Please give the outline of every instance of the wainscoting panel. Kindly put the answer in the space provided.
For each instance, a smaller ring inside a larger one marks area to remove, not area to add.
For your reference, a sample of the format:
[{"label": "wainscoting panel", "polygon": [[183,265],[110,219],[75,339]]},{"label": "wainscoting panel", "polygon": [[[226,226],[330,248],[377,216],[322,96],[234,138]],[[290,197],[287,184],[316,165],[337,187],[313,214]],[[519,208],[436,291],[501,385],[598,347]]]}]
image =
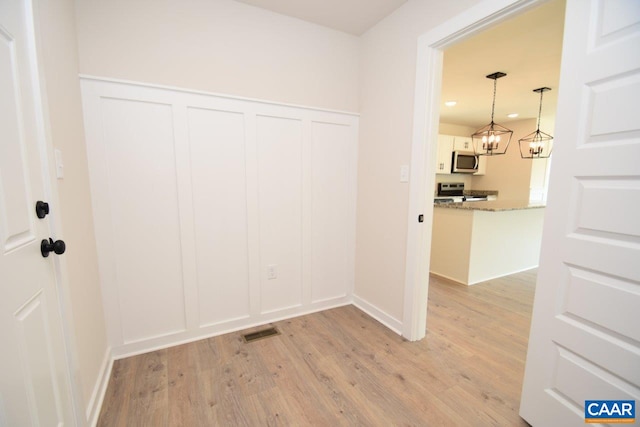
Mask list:
[{"label": "wainscoting panel", "polygon": [[244,115],[240,113],[188,108],[188,122],[195,235],[198,300],[200,326],[212,325],[227,320],[249,316],[249,302],[247,220]]},{"label": "wainscoting panel", "polygon": [[349,220],[349,186],[344,184],[349,183],[350,151],[349,142],[352,136],[350,127],[333,123],[311,122],[312,191],[312,211],[311,216],[312,252],[311,256],[312,288],[311,298],[313,302],[345,296],[348,290],[348,258]]},{"label": "wainscoting panel", "polygon": [[109,200],[114,201],[109,206],[113,225],[110,237],[115,259],[118,298],[124,343],[139,341],[151,337],[175,333],[185,329],[182,274],[181,270],[177,191],[171,106],[166,104],[106,98],[102,100],[103,139],[108,173]]},{"label": "wainscoting panel", "polygon": [[302,300],[302,121],[283,117],[257,116],[256,121],[257,149],[258,159],[260,230],[260,265],[261,313],[270,313],[281,309],[301,306]]},{"label": "wainscoting panel", "polygon": [[83,103],[100,272],[109,338],[115,359],[297,315],[351,303],[354,275],[356,179],[357,115],[105,79],[82,77]]}]

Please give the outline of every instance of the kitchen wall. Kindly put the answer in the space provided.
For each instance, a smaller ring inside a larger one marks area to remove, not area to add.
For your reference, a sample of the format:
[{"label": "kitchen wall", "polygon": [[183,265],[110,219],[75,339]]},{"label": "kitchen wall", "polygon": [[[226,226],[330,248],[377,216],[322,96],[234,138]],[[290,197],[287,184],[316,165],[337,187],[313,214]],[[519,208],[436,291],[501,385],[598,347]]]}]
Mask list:
[{"label": "kitchen wall", "polygon": [[[507,154],[493,157],[485,156],[482,160],[488,163],[485,175],[454,174],[446,175],[437,174],[434,191],[437,191],[437,184],[441,182],[464,182],[465,189],[486,190],[499,190],[499,198],[506,200],[531,200],[542,201],[546,200],[546,186],[549,161],[544,159],[538,159],[534,161],[521,159],[519,152],[518,140],[534,131],[536,127],[537,119],[525,119],[523,120],[511,120],[502,123],[514,132]],[[467,136],[473,134],[477,129],[468,126],[440,123],[439,133],[450,135],[462,135]],[[542,130],[553,133],[554,117],[543,117],[541,124]]]},{"label": "kitchen wall", "polygon": [[102,302],[99,284],[97,262],[84,135],[78,75],[78,61],[76,47],[74,0],[38,0],[33,3],[35,8],[39,60],[44,79],[45,107],[53,147],[62,151],[64,164],[64,179],[56,181],[59,195],[59,206],[52,206],[61,219],[62,227],[56,234],[67,243],[67,253],[58,259],[62,267],[62,289],[68,292],[68,298],[73,322],[71,339],[75,346],[75,355],[78,371],[71,373],[79,383],[88,418],[95,409],[95,399],[106,363],[109,359]]},{"label": "kitchen wall", "polygon": [[85,74],[186,88],[211,92],[347,111],[358,111],[358,85],[359,39],[355,36],[230,0],[108,0],[77,0],[80,72]]},{"label": "kitchen wall", "polygon": [[439,123],[439,128],[438,133],[441,134],[452,135],[469,136],[473,134],[476,130],[475,128],[467,126],[455,124],[443,123]]},{"label": "kitchen wall", "polygon": [[355,294],[377,309],[379,314],[398,322],[402,322],[404,291],[409,184],[399,182],[400,165],[410,165],[416,72],[417,40],[418,36],[440,25],[457,14],[480,2],[476,0],[461,0],[454,2],[410,0],[362,36],[360,76],[360,141],[359,145],[356,270]]}]

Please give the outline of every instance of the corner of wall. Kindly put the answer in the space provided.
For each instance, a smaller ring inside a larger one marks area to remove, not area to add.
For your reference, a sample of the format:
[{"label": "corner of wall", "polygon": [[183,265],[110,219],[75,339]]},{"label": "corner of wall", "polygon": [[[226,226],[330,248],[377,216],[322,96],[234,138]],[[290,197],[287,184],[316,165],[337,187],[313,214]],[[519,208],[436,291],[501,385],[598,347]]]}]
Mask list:
[{"label": "corner of wall", "polygon": [[403,323],[399,320],[388,314],[379,308],[362,298],[354,294],[353,297],[353,305],[367,314],[379,322],[399,335],[402,335]]}]

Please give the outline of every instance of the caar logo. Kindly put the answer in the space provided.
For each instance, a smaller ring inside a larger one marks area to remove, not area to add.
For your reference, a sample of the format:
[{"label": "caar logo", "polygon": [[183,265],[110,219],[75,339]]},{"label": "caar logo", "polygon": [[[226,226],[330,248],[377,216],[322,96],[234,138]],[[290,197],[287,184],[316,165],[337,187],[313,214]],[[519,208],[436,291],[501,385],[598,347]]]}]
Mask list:
[{"label": "caar logo", "polygon": [[635,423],[635,400],[585,400],[585,423]]}]

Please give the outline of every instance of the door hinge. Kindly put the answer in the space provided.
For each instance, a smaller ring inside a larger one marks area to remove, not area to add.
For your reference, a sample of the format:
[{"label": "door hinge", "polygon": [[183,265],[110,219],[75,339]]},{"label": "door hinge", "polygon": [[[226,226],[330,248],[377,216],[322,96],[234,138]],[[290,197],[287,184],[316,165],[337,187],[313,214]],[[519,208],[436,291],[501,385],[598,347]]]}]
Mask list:
[{"label": "door hinge", "polygon": [[424,222],[424,216],[423,214],[419,214],[418,217],[418,222],[420,223]]}]

